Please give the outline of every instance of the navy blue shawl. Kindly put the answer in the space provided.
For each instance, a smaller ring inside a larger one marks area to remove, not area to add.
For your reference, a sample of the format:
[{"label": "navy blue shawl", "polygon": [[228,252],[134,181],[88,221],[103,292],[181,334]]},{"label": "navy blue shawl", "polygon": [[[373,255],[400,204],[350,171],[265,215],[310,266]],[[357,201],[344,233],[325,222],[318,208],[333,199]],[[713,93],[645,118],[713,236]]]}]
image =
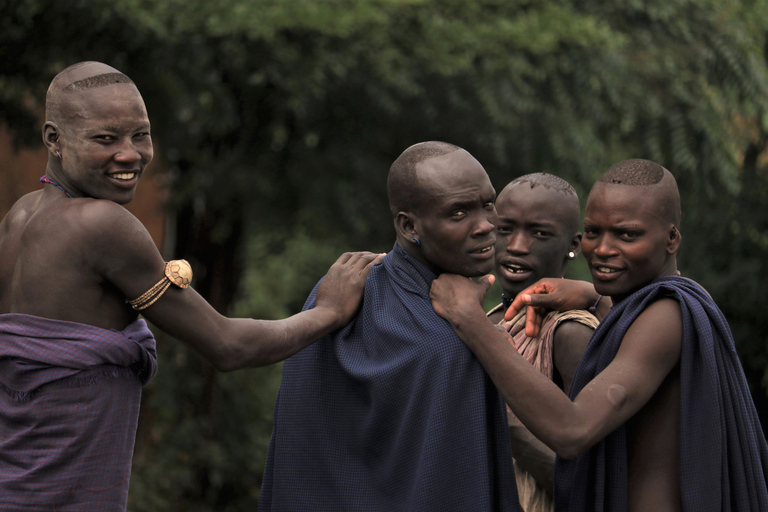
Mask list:
[{"label": "navy blue shawl", "polygon": [[[766,480],[768,457],[765,440],[735,348],[730,329],[722,313],[708,294],[691,280],[677,277],[659,278],[614,306],[595,332],[577,370],[571,390],[571,399],[613,360],[629,326],[650,303],[662,297],[671,297],[680,303],[683,323],[683,340],[680,367],[681,390],[680,471],[683,510],[687,512],[768,510],[768,495]],[[557,512],[620,512],[627,509],[627,452],[625,427],[622,426],[581,456],[571,461],[557,460],[555,478],[555,498]]]},{"label": "navy blue shawl", "polygon": [[[356,318],[346,327],[320,340],[284,362],[281,386],[275,404],[274,424],[260,500],[260,511],[388,511],[518,511],[505,407],[491,380],[451,327],[434,312],[428,295],[434,274],[396,245],[380,264],[373,268],[367,280],[363,305]],[[314,307],[316,288],[308,299],[305,309]]]}]

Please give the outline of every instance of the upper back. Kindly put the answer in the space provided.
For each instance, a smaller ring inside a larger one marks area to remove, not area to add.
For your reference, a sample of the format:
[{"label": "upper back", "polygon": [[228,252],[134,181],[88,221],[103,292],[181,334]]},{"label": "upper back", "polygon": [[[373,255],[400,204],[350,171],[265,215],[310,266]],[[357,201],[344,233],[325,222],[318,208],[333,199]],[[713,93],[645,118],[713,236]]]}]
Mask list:
[{"label": "upper back", "polygon": [[[46,197],[43,190],[24,195],[12,208],[0,225],[0,313],[18,313],[83,323],[111,329],[122,329],[137,316],[126,304],[124,295],[103,276],[98,264],[101,257],[114,259],[107,246],[111,241],[117,243],[120,238],[136,236],[144,227],[131,215],[114,202],[87,198]],[[139,226],[131,233],[120,227],[120,219],[128,216]],[[114,226],[115,232],[110,234],[109,227]]]}]

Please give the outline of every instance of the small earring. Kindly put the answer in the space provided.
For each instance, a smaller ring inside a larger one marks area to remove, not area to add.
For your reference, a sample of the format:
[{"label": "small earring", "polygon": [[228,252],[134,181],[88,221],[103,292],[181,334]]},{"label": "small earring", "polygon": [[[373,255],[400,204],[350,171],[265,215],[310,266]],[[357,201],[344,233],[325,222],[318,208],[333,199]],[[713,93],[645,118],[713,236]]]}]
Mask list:
[{"label": "small earring", "polygon": [[413,239],[417,246],[420,246],[421,244],[419,239],[415,237]]},{"label": "small earring", "polygon": [[568,258],[570,259],[574,259],[576,256],[576,254],[572,251],[571,250],[568,254]]},{"label": "small earring", "polygon": [[62,159],[62,157],[59,151],[57,149],[55,152],[58,158],[61,159]]}]

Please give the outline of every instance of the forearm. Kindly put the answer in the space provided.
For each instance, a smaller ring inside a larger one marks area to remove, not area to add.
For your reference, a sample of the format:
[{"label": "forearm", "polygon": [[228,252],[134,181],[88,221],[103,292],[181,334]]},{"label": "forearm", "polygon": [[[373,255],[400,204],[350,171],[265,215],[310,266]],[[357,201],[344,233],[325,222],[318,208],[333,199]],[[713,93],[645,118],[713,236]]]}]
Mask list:
[{"label": "forearm", "polygon": [[328,308],[319,307],[304,311],[285,319],[277,320],[263,320],[240,318],[228,318],[218,313],[193,288],[185,290],[171,289],[154,305],[142,312],[147,318],[161,329],[184,343],[221,371],[230,371],[243,368],[263,366],[284,360],[323,336],[341,327],[342,323],[338,313]]},{"label": "forearm", "polygon": [[226,319],[230,324],[230,338],[224,341],[226,346],[219,355],[220,364],[216,367],[223,371],[262,366],[282,361],[310,345],[322,337],[341,327],[338,317],[331,311],[320,308],[313,308],[299,313],[285,319],[276,320]]},{"label": "forearm", "polygon": [[553,496],[554,467],[555,463],[555,453],[537,438],[514,416],[510,414],[509,428],[512,452],[517,464],[534,478],[538,484],[542,486],[549,495]]},{"label": "forearm", "polygon": [[534,435],[561,456],[569,458],[584,450],[589,440],[587,434],[589,430],[588,422],[579,409],[555,384],[537,370],[514,349],[505,336],[482,315],[482,309],[478,312],[463,314],[461,320],[453,323],[454,328],[459,336],[476,356],[497,387],[504,400],[519,419]]}]

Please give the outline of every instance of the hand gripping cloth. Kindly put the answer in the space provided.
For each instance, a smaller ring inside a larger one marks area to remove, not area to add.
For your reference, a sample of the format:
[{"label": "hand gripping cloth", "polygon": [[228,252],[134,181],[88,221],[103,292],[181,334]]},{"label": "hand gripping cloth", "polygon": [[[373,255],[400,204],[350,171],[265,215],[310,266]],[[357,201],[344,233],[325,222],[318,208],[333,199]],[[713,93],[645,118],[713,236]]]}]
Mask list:
[{"label": "hand gripping cloth", "polygon": [[[260,510],[301,512],[518,511],[504,403],[484,370],[447,322],[434,313],[428,293],[436,275],[397,246],[368,275],[362,308],[352,323],[298,353],[284,363],[282,379],[275,406],[274,423],[260,502]],[[314,308],[316,288],[304,308]]]},{"label": "hand gripping cloth", "polygon": [[125,511],[142,385],[154,376],[156,369],[155,341],[144,320],[138,319],[122,331],[107,330],[88,325],[21,314],[0,314],[0,509],[14,511],[98,512]]},{"label": "hand gripping cloth", "polygon": [[[683,511],[688,512],[740,512],[768,510],[768,495],[766,480],[768,457],[766,443],[737,353],[729,326],[720,310],[704,290],[691,280],[678,277],[667,277],[658,279],[615,305],[596,330],[576,372],[570,394],[571,399],[613,360],[630,325],[650,303],[666,296],[680,302],[683,324],[683,340],[680,367],[681,392],[680,431],[680,474]],[[559,512],[619,512],[627,510],[627,446],[625,426],[621,426],[602,441],[577,458],[567,461],[557,458],[555,477],[555,510]]]}]

